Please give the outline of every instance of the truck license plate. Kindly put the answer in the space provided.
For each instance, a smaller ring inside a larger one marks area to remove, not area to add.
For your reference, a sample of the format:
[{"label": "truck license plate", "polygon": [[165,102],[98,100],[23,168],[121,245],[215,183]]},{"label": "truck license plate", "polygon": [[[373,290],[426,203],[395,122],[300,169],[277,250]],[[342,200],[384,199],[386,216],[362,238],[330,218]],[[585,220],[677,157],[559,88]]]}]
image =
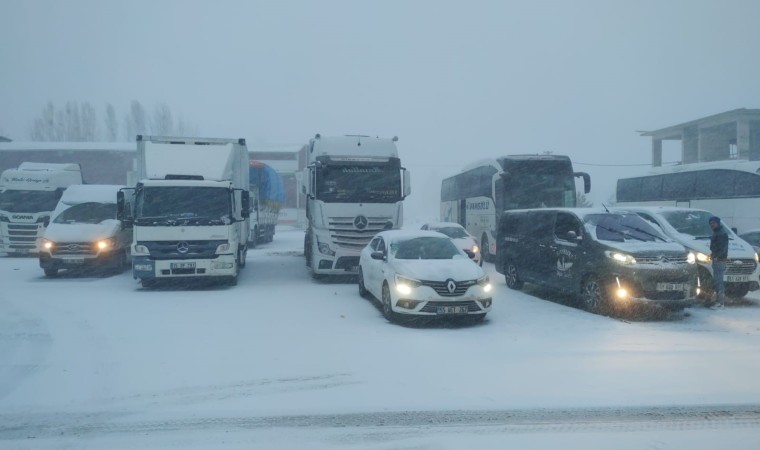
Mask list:
[{"label": "truck license plate", "polygon": [[464,314],[468,312],[467,306],[437,306],[437,314]]},{"label": "truck license plate", "polygon": [[657,291],[679,291],[684,290],[684,284],[682,283],[668,283],[658,282],[656,287]]},{"label": "truck license plate", "polygon": [[173,269],[193,269],[197,266],[195,262],[180,262],[178,263],[170,263],[170,268]]},{"label": "truck license plate", "polygon": [[749,280],[749,275],[725,275],[724,277],[724,281],[729,282],[748,282]]}]

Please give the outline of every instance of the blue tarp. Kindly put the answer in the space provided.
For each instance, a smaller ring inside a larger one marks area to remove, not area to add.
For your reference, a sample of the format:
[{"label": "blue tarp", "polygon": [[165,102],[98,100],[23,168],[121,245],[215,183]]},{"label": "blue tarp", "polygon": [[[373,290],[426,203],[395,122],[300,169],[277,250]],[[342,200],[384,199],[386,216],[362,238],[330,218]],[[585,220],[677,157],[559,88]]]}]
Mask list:
[{"label": "blue tarp", "polygon": [[250,182],[251,188],[258,188],[259,194],[260,201],[274,201],[283,203],[285,198],[283,181],[279,174],[271,167],[260,161],[250,161]]}]

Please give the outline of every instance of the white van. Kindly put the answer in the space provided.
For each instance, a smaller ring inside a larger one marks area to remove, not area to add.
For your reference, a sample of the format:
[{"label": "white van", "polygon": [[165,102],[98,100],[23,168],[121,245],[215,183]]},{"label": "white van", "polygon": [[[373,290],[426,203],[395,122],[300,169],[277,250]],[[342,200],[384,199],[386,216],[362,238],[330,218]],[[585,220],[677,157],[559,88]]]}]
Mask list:
[{"label": "white van", "polygon": [[[709,220],[714,214],[705,210],[677,207],[653,206],[651,207],[628,207],[615,209],[634,212],[649,222],[657,226],[669,237],[683,245],[696,256],[696,260],[699,265],[699,276],[702,283],[702,298],[710,298],[713,292],[713,286],[712,269],[710,257],[710,238],[713,232],[709,225]],[[760,286],[757,279],[760,275],[760,267],[758,263],[758,256],[751,245],[739,237],[727,225],[721,224],[729,237],[729,244],[727,264],[724,279],[726,296],[732,298],[742,298],[750,291],[757,290]]]},{"label": "white van", "polygon": [[118,272],[126,268],[129,260],[129,248],[132,242],[132,229],[124,229],[120,221],[116,219],[116,209],[117,193],[125,186],[113,185],[72,185],[65,190],[52,215],[52,220],[45,231],[39,246],[39,262],[47,277],[55,276],[62,269],[91,269]]}]

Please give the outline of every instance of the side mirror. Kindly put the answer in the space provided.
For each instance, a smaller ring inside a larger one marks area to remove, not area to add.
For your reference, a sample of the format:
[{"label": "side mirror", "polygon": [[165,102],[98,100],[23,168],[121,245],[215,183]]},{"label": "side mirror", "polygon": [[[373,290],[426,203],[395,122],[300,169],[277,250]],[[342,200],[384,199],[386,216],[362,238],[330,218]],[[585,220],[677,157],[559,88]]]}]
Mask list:
[{"label": "side mirror", "polygon": [[575,172],[573,177],[582,177],[584,182],[584,193],[589,193],[591,188],[591,183],[590,176],[588,173],[582,172]]},{"label": "side mirror", "polygon": [[463,249],[463,251],[467,254],[470,259],[474,259],[476,256],[475,252],[469,249]]},{"label": "side mirror", "polygon": [[377,260],[384,260],[385,258],[385,253],[381,251],[373,251],[370,256],[371,256],[372,259]]},{"label": "side mirror", "polygon": [[125,210],[125,201],[124,192],[120,190],[120,191],[117,192],[117,211],[116,218],[121,221],[125,220],[124,219],[125,213],[124,208]]},{"label": "side mirror", "polygon": [[241,190],[241,217],[246,218],[250,218],[250,193],[246,190]]},{"label": "side mirror", "polygon": [[577,235],[578,234],[574,231],[570,230],[571,231],[568,231],[566,236],[568,241],[575,242],[581,240],[581,237]]},{"label": "side mirror", "polygon": [[410,173],[407,169],[403,169],[403,196],[404,198],[410,195],[411,191]]}]

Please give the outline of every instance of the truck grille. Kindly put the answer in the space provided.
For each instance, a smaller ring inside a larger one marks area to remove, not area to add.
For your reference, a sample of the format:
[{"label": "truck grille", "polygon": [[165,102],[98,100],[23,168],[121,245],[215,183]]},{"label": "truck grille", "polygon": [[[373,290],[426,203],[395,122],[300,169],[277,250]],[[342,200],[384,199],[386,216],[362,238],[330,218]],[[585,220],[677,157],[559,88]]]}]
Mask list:
[{"label": "truck grille", "polygon": [[333,242],[339,247],[348,248],[356,250],[360,250],[367,245],[372,238],[379,232],[385,230],[390,221],[390,217],[375,217],[358,216],[354,217],[331,217],[329,223],[329,228]]},{"label": "truck grille", "polygon": [[137,245],[143,245],[147,247],[149,251],[151,259],[159,260],[178,259],[210,259],[216,257],[216,250],[219,245],[227,243],[227,240],[195,240],[191,241],[143,241],[137,242]]},{"label": "truck grille", "polygon": [[27,243],[35,245],[39,226],[36,224],[7,224],[8,233],[8,237],[11,244],[22,244]]}]

